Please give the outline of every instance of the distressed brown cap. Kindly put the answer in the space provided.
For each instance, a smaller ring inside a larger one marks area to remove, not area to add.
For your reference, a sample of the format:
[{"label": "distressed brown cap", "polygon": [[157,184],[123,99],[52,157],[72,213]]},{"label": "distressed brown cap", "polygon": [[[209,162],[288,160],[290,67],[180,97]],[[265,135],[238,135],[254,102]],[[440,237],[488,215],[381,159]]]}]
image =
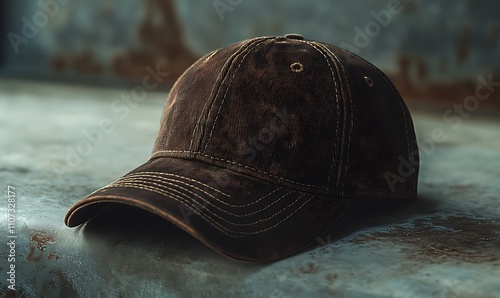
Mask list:
[{"label": "distressed brown cap", "polygon": [[170,221],[220,253],[242,261],[263,262],[281,259],[304,249],[330,228],[345,211],[351,199],[410,199],[416,197],[418,173],[418,149],[411,116],[404,102],[388,78],[376,67],[346,50],[319,42],[307,40],[295,33],[280,37],[263,37],[246,40],[212,52],[197,61],[175,83],[166,102],[152,156],[147,162],[119,179],[89,195],[71,208],[65,218],[66,225],[73,227],[84,223],[105,206],[115,203],[132,205],[149,211]]}]

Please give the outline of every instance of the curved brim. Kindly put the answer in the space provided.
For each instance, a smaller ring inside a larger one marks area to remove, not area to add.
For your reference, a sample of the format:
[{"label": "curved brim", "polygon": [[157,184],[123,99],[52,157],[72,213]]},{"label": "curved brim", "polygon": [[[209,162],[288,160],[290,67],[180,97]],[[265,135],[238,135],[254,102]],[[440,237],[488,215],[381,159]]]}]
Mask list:
[{"label": "curved brim", "polygon": [[122,203],[145,209],[170,221],[222,254],[238,260],[256,262],[266,262],[283,258],[302,250],[311,244],[337,220],[347,208],[348,200],[337,198],[327,198],[320,195],[289,189],[240,173],[194,160],[165,157],[160,157],[151,160],[114,182],[82,199],[68,211],[65,220],[67,226],[74,227],[87,221],[108,203]]}]

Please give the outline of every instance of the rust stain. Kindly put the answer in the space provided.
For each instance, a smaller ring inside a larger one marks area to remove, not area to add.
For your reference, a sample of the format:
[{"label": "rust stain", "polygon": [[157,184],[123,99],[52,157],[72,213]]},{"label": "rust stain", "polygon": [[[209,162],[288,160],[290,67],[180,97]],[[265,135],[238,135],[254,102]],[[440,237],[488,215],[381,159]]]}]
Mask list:
[{"label": "rust stain", "polygon": [[412,15],[417,13],[419,9],[416,2],[407,2],[409,3],[405,3],[405,7],[403,11],[404,14]]},{"label": "rust stain", "polygon": [[496,45],[499,35],[500,31],[499,24],[497,23],[493,23],[489,25],[486,31],[486,41],[487,45],[491,48],[494,48]]},{"label": "rust stain", "polygon": [[308,274],[317,272],[318,270],[317,264],[313,262],[308,262],[299,268],[302,273]]},{"label": "rust stain", "polygon": [[[170,0],[144,0],[145,13],[137,31],[142,44],[135,48],[129,48],[115,54],[107,61],[99,61],[95,54],[91,49],[91,44],[87,44],[87,49],[78,54],[72,53],[54,56],[50,63],[50,68],[57,72],[61,72],[73,69],[80,73],[87,74],[101,74],[109,67],[114,75],[139,81],[148,74],[146,67],[148,66],[154,69],[158,68],[170,74],[165,80],[165,85],[172,85],[181,74],[199,58],[192,51],[186,44],[181,23],[177,16],[174,1]],[[104,4],[101,8],[99,13],[102,18],[112,18],[113,10],[111,6]],[[82,41],[88,43],[89,36],[81,36]],[[94,29],[95,33],[99,31],[99,27]],[[72,17],[68,17],[68,22],[72,21]]]},{"label": "rust stain", "polygon": [[73,67],[78,71],[82,73],[89,74],[98,74],[102,72],[103,68],[97,60],[92,52],[88,49],[84,50],[81,54],[77,55],[73,58]]},{"label": "rust stain", "polygon": [[[439,78],[431,77],[429,70],[433,65],[429,62],[420,57],[416,57],[404,52],[397,53],[397,70],[392,72],[386,71],[387,74],[405,100],[416,101],[430,101],[434,103],[452,103],[463,104],[464,99],[470,96],[475,96],[477,87],[481,84],[476,77],[472,77],[453,80],[442,80]],[[455,56],[450,58],[445,56],[442,57],[435,62],[438,73],[446,76],[447,72],[454,67],[454,57],[458,65],[463,63],[470,59],[472,39],[477,32],[473,24],[467,23],[462,29],[455,42]],[[500,25],[497,23],[491,23],[485,32],[485,42],[494,47],[500,34]],[[488,94],[488,100],[481,100],[481,106],[486,106],[490,108],[496,108],[500,107],[500,93],[495,91]],[[492,66],[491,73],[495,82],[498,80],[499,70]],[[491,75],[484,72],[483,77]]]},{"label": "rust stain", "polygon": [[417,64],[417,77],[420,81],[424,81],[427,79],[428,75],[428,67],[426,61],[422,59],[420,59]]},{"label": "rust stain", "polygon": [[68,68],[68,64],[67,60],[64,57],[58,56],[54,57],[53,57],[50,63],[50,67],[57,72],[61,72],[67,69]]},{"label": "rust stain", "polygon": [[56,242],[55,239],[46,232],[41,230],[38,230],[31,234],[30,239],[29,245],[30,251],[28,255],[27,259],[32,262],[37,262],[41,260],[43,252],[47,247],[47,246]]},{"label": "rust stain", "polygon": [[[101,74],[109,69],[116,76],[139,82],[148,74],[146,67],[160,70],[169,74],[158,89],[163,90],[172,85],[183,72],[199,58],[187,45],[181,23],[176,12],[175,1],[171,0],[143,0],[144,14],[137,28],[137,33],[141,42],[140,46],[130,47],[115,53],[106,61],[98,61],[103,58],[92,51],[92,45],[87,40],[90,36],[81,36],[81,40],[86,46],[86,50],[77,54],[67,51],[63,54],[55,56],[50,63],[52,69],[57,72],[75,70],[80,73],[89,74]],[[473,23],[469,22],[463,26],[454,43],[454,54],[450,57],[443,57],[435,62],[429,61],[403,53],[397,55],[398,72],[392,73],[387,73],[405,99],[425,99],[434,102],[459,102],[468,96],[475,94],[475,89],[478,83],[473,78],[447,82],[436,80],[430,76],[429,69],[436,63],[437,69],[440,74],[444,74],[451,69],[453,63],[463,64],[470,58],[472,51],[471,45],[473,37],[478,34],[478,30]],[[496,22],[492,22],[486,27],[482,37],[487,46],[493,47],[497,46],[500,33],[500,25]],[[103,4],[99,12],[101,18],[113,18],[114,8],[108,4]],[[500,107],[500,93],[494,92],[489,100],[481,101],[483,105]],[[404,13],[412,14],[419,11],[418,3],[410,2],[405,9]],[[70,23],[73,17],[68,17]],[[97,33],[100,28],[94,28]]]},{"label": "rust stain", "polygon": [[177,17],[175,7],[173,1],[157,0],[149,0],[145,2],[145,15],[139,27],[139,38],[144,42],[144,46],[139,49],[131,49],[124,53],[115,57],[112,62],[113,67],[113,71],[116,75],[130,77],[142,77],[147,74],[145,67],[149,65],[154,68],[157,66],[161,69],[169,73],[167,80],[167,84],[171,84],[192,64],[199,58],[192,52],[186,44],[184,38],[181,24]]},{"label": "rust stain", "polygon": [[457,60],[459,63],[463,63],[469,58],[471,50],[470,51],[469,43],[464,41],[459,41],[456,45],[456,50]]},{"label": "rust stain", "polygon": [[408,56],[403,53],[399,53],[398,55],[397,62],[399,70],[399,71],[398,75],[403,79],[406,81],[410,81],[410,72],[411,60]]},{"label": "rust stain", "polygon": [[136,78],[139,78],[145,75],[145,67],[149,65],[149,66],[154,65],[156,61],[152,55],[148,55],[146,52],[137,50],[131,50],[124,54],[119,54],[114,57],[112,63],[112,72],[118,75]]},{"label": "rust stain", "polygon": [[48,260],[58,260],[62,258],[58,255],[54,253],[50,253],[47,257]]},{"label": "rust stain", "polygon": [[491,262],[500,264],[500,225],[490,221],[465,217],[451,216],[446,218],[441,218],[437,217],[425,220],[421,219],[414,222],[412,227],[397,227],[386,232],[377,232],[361,236],[351,241],[357,244],[366,243],[372,241],[393,242],[407,246],[403,251],[407,253],[412,258],[431,263],[437,263],[449,261],[476,263]]},{"label": "rust stain", "polygon": [[402,96],[405,93],[409,93],[415,89],[413,86],[413,82],[411,78],[410,73],[411,61],[409,57],[403,53],[398,53],[397,59],[398,71],[394,74],[388,74],[388,75],[392,81],[396,86],[401,94]]},{"label": "rust stain", "polygon": [[[465,98],[469,96],[474,96],[479,82],[474,78],[451,81],[439,81],[430,79],[428,73],[428,63],[421,59],[413,59],[409,56],[403,53],[399,53],[397,63],[399,69],[395,72],[386,72],[389,77],[405,100],[429,100],[435,103],[443,102],[450,103],[462,103]],[[481,106],[495,107],[499,107],[500,103],[500,92],[493,92],[488,95],[488,99],[481,101]],[[438,65],[439,71],[444,73],[447,69],[447,62],[446,58],[442,58]],[[498,80],[498,72],[493,73],[494,82]]]},{"label": "rust stain", "polygon": [[36,245],[37,249],[41,250],[42,251],[50,244],[52,244],[56,242],[54,238],[47,233],[47,232],[40,230],[31,235],[31,236],[30,240],[37,244]]},{"label": "rust stain", "polygon": [[457,61],[460,64],[464,63],[470,56],[471,51],[470,46],[472,42],[472,38],[474,31],[474,27],[472,24],[468,23],[462,29],[459,37],[457,42],[455,46]]},{"label": "rust stain", "polygon": [[51,277],[49,281],[43,284],[41,291],[43,293],[54,293],[55,288],[60,292],[55,295],[58,297],[79,297],[78,293],[75,288],[76,285],[72,283],[70,279],[63,272],[61,269],[54,269],[56,268],[50,270]]},{"label": "rust stain", "polygon": [[438,66],[438,67],[440,74],[444,74],[446,72],[447,68],[447,62],[446,57],[442,57],[439,59]]},{"label": "rust stain", "polygon": [[35,255],[36,253],[35,246],[30,246],[30,251],[28,255],[27,259],[32,262],[36,262],[40,261],[41,257],[41,255],[39,254]]}]

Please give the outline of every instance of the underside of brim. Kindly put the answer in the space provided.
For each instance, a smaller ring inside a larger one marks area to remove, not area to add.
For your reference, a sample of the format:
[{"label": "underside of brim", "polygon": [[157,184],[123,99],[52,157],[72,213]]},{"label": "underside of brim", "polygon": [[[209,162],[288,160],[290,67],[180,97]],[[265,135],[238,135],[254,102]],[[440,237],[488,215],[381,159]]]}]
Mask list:
[{"label": "underside of brim", "polygon": [[337,220],[347,208],[348,199],[328,198],[321,195],[281,187],[250,176],[198,161],[176,158],[160,157],[149,161],[111,184],[91,194],[73,206],[68,212],[65,219],[66,224],[71,227],[84,223],[110,202],[136,206],[165,218],[224,255],[241,261],[264,262],[280,259],[298,252],[311,244]]}]

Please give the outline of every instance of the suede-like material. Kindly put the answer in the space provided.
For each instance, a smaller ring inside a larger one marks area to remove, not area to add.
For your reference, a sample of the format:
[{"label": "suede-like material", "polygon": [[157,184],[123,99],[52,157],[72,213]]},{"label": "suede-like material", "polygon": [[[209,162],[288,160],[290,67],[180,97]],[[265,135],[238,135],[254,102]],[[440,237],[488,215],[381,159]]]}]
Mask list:
[{"label": "suede-like material", "polygon": [[237,43],[204,56],[185,72],[174,85],[165,105],[158,135],[151,158],[148,162],[104,188],[93,193],[73,206],[66,215],[66,225],[71,226],[82,224],[107,205],[117,203],[133,205],[155,213],[174,223],[224,255],[240,260],[258,262],[278,260],[304,249],[341,217],[351,198],[396,199],[416,198],[418,174],[418,149],[411,116],[404,102],[388,78],[374,66],[357,56],[337,47],[303,39],[298,36],[282,37],[261,37]]},{"label": "suede-like material", "polygon": [[[224,95],[215,99],[214,112],[207,120],[211,131],[203,138],[199,151],[214,157],[228,159],[239,164],[250,167],[254,171],[275,179],[290,182],[299,187],[309,185],[320,191],[325,189],[336,179],[337,171],[329,171],[339,159],[340,140],[339,131],[339,116],[337,112],[338,98],[330,69],[321,53],[317,51],[303,51],[304,45],[298,42],[268,40],[251,49],[235,63],[233,74],[221,86]],[[293,72],[290,66],[294,63],[300,63],[304,69],[300,72]]]},{"label": "suede-like material", "polygon": [[[153,156],[166,156],[191,158],[239,171],[275,183],[279,183],[298,190],[347,197],[388,197],[401,198],[414,197],[418,172],[418,152],[411,117],[405,104],[387,77],[374,66],[362,59],[339,48],[315,42],[278,37],[274,38],[264,37],[232,45],[202,58],[179,79],[172,91],[164,111],[164,116]],[[292,66],[295,62],[303,68],[299,71],[293,71]],[[407,175],[406,162],[410,162],[412,174]],[[374,85],[368,86],[366,76]]]},{"label": "suede-like material", "polygon": [[249,176],[197,161],[176,158],[160,157],[145,164],[76,204],[68,213],[66,220],[67,226],[76,226],[87,221],[105,206],[118,203],[136,206],[161,216],[175,224],[217,251],[234,259],[251,262],[266,262],[280,259],[302,250],[316,241],[318,236],[332,226],[347,208],[348,199],[328,199],[323,196],[297,191],[269,183]]},{"label": "suede-like material", "polygon": [[[416,196],[419,167],[419,153],[411,115],[406,105],[396,89],[385,74],[368,62],[351,53],[333,46],[326,45],[330,55],[344,65],[343,77],[350,87],[352,110],[352,131],[348,147],[349,153],[349,172],[346,179],[344,194],[348,197],[389,198],[412,198]],[[370,78],[373,86],[367,84],[365,77]]]},{"label": "suede-like material", "polygon": [[[193,64],[174,85],[171,90],[165,106],[155,146],[153,151],[164,150],[189,150],[193,136],[193,131],[199,118],[207,108],[208,99],[212,97],[212,94],[217,87],[216,82],[221,80],[221,74],[228,70],[225,61],[230,60],[235,51],[239,49],[246,42],[241,42],[220,50],[215,51],[206,55]],[[217,59],[213,59],[214,52],[217,56]]]}]

